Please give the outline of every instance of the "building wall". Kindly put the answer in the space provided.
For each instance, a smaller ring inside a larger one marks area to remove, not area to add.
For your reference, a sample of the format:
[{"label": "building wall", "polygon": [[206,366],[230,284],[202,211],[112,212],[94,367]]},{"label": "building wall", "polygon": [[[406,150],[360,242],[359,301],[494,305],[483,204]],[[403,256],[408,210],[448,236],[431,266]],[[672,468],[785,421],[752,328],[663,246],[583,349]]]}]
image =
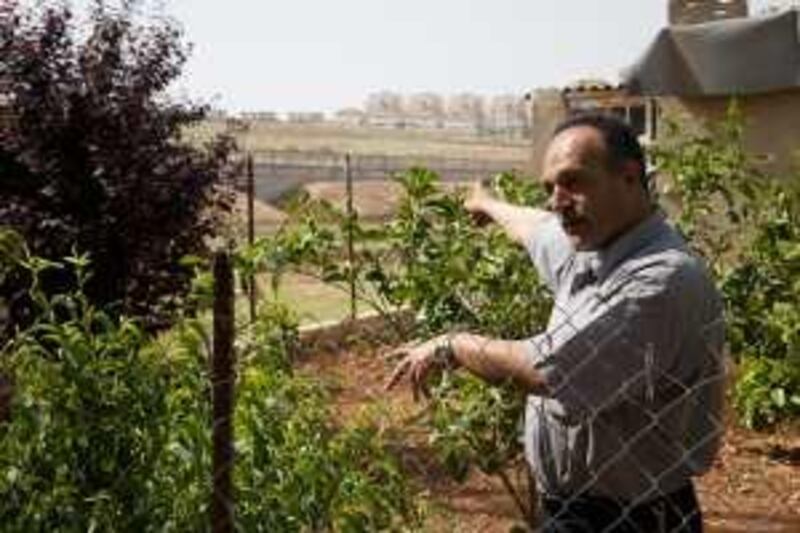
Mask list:
[{"label": "building wall", "polygon": [[586,112],[602,113],[616,116],[632,125],[639,135],[640,141],[646,144],[652,141],[657,130],[652,111],[654,104],[651,98],[628,94],[624,89],[603,85],[603,88],[575,89],[576,88],[538,90],[533,93],[530,104],[530,115],[532,146],[532,153],[530,169],[534,175],[538,175],[542,165],[544,154],[554,129],[562,120],[574,114]]},{"label": "building wall", "polygon": [[[797,158],[800,148],[800,89],[795,89],[741,97],[737,100],[745,121],[745,146],[749,153],[756,157],[765,170],[781,175],[788,175],[796,165]],[[710,121],[718,121],[723,119],[730,104],[730,97],[707,97],[679,98],[659,98],[660,107],[664,118],[688,120],[690,129],[705,130]]]},{"label": "building wall", "polygon": [[542,89],[534,91],[530,100],[532,129],[531,133],[532,145],[531,159],[529,166],[526,170],[533,176],[540,176],[544,154],[553,131],[558,124],[567,117],[568,112],[562,91],[558,89]]}]

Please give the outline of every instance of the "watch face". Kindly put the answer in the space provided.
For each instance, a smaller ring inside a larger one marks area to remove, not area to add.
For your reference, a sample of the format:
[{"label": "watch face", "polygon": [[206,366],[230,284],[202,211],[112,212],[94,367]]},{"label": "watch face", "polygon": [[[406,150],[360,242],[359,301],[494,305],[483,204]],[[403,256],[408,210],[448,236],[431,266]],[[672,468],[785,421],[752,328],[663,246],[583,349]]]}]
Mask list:
[{"label": "watch face", "polygon": [[454,367],[456,362],[454,351],[450,342],[449,339],[442,343],[437,345],[434,352],[434,357],[438,363],[445,367],[450,368]]}]

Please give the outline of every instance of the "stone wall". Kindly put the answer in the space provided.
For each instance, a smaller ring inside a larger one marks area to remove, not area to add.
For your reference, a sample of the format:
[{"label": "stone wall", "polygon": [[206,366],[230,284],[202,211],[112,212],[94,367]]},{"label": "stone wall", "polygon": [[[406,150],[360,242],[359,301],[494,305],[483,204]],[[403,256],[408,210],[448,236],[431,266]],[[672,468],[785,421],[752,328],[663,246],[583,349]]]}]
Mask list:
[{"label": "stone wall", "polygon": [[[759,161],[764,170],[781,176],[791,175],[797,166],[800,146],[800,88],[740,97],[737,101],[744,118],[745,146],[749,153]],[[677,119],[697,130],[703,130],[709,122],[719,121],[723,119],[731,102],[730,97],[706,97],[676,98],[659,98],[663,118]]]}]

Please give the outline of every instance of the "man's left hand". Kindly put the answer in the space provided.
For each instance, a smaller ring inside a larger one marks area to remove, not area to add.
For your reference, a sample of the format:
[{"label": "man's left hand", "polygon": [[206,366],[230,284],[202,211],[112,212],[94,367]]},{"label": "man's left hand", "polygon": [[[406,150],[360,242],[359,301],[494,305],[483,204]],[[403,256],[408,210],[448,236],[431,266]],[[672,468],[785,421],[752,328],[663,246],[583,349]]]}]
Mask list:
[{"label": "man's left hand", "polygon": [[401,357],[400,362],[395,367],[385,387],[386,390],[390,390],[407,377],[411,384],[415,402],[419,399],[420,394],[427,398],[431,397],[428,385],[428,377],[432,371],[444,369],[447,365],[441,357],[437,357],[437,348],[449,341],[444,337],[436,337],[422,343],[410,343],[389,353],[387,358]]}]

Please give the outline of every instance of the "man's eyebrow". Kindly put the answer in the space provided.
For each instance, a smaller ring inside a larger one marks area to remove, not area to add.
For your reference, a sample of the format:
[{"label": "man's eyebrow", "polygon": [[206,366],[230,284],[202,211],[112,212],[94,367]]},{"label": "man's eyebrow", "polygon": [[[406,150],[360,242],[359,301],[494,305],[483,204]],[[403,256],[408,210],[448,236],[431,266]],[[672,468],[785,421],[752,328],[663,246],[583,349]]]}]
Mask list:
[{"label": "man's eyebrow", "polygon": [[586,174],[585,170],[581,168],[567,168],[555,175],[553,181],[558,182],[562,182],[565,180],[572,180],[576,178],[581,178]]}]

